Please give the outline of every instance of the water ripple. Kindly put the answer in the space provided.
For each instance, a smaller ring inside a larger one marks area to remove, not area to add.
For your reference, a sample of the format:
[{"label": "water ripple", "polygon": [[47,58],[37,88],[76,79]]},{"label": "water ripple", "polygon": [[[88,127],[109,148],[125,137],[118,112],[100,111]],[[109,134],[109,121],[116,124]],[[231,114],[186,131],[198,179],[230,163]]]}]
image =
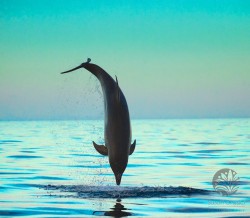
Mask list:
[{"label": "water ripple", "polygon": [[20,159],[24,159],[39,158],[44,158],[41,156],[36,156],[32,155],[34,156],[30,155],[10,155],[12,156],[7,156],[7,158],[13,158]]},{"label": "water ripple", "polygon": [[205,213],[211,212],[209,213],[214,212],[225,212],[234,211],[238,211],[238,210],[226,208],[212,208],[196,207],[183,207],[185,208],[180,208],[170,209],[168,210],[172,212],[185,213],[203,213],[207,212]]},{"label": "water ripple", "polygon": [[215,145],[222,144],[224,143],[210,142],[199,142],[195,143],[192,144],[208,145]]},{"label": "water ripple", "polygon": [[0,140],[0,144],[5,144],[16,143],[20,143],[23,141],[17,140]]}]

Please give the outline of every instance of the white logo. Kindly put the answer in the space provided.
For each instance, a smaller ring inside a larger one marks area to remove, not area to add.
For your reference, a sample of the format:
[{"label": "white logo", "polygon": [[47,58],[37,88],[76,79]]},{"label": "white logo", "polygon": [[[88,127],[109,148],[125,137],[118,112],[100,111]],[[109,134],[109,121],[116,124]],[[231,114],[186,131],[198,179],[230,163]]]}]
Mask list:
[{"label": "white logo", "polygon": [[224,168],[216,172],[213,178],[212,183],[215,190],[216,191],[224,196],[232,195],[233,194],[238,190],[239,186],[238,187],[239,179],[239,178],[234,170],[228,168]]}]

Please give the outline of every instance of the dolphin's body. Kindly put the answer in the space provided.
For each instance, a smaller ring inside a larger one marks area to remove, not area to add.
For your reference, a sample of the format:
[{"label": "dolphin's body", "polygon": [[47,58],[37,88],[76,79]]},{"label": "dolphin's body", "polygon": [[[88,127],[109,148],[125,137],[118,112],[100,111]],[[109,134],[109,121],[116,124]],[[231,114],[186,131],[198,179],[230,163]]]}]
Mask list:
[{"label": "dolphin's body", "polygon": [[94,64],[90,64],[90,58],[88,61],[68,71],[62,72],[62,74],[70,72],[76,70],[80,68],[84,68],[90,72],[97,77],[101,84],[104,99],[105,121],[105,145],[97,145],[93,140],[93,145],[98,152],[103,155],[108,155],[109,159],[109,162],[116,179],[116,184],[120,185],[122,175],[126,168],[128,161],[128,156],[132,154],[135,148],[136,139],[131,146],[131,128],[130,121],[129,112],[126,100],[124,95],[118,84],[117,77],[116,81],[106,72],[100,67]]}]

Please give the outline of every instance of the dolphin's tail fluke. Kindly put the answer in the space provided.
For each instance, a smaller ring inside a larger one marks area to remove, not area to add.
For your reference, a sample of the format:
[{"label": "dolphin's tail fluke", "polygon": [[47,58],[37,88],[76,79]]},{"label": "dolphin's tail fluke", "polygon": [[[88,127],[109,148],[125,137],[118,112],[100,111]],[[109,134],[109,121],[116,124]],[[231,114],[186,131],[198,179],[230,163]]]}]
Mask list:
[{"label": "dolphin's tail fluke", "polygon": [[63,74],[68,73],[74,71],[83,67],[87,64],[89,64],[91,60],[92,59],[88,58],[87,61],[76,67],[70,70],[62,72],[60,73]]}]

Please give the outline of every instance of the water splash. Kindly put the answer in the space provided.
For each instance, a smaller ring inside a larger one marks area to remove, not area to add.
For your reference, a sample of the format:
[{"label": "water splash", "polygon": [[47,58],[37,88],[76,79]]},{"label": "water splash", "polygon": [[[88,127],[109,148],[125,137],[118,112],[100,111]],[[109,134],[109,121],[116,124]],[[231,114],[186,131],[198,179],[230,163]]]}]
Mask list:
[{"label": "water splash", "polygon": [[62,197],[90,198],[149,198],[156,197],[161,198],[165,198],[171,195],[178,195],[176,196],[184,195],[188,195],[186,196],[199,194],[206,195],[214,192],[206,190],[180,186],[178,187],[174,187],[170,186],[168,187],[160,186],[156,187],[150,186],[135,187],[125,186],[124,187],[120,186],[99,186],[77,185],[48,185],[39,187],[51,192],[50,195]]}]

